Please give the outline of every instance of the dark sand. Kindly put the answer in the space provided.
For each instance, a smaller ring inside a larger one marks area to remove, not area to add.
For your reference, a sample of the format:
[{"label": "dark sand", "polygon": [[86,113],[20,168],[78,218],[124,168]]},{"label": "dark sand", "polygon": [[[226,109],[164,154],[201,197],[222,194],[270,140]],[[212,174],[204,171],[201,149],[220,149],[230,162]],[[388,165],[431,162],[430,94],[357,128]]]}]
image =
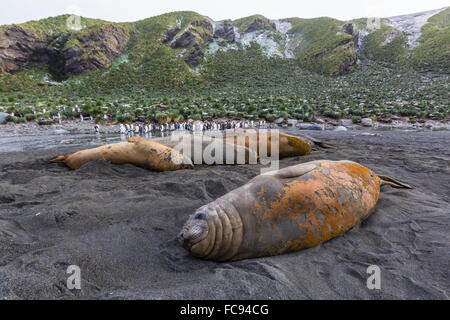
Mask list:
[{"label": "dark sand", "polygon": [[[358,227],[317,247],[286,255],[228,263],[205,262],[192,257],[173,240],[190,213],[200,206],[245,183],[259,173],[260,166],[198,166],[193,170],[157,173],[127,165],[120,166],[98,161],[89,164],[75,172],[62,165],[49,163],[50,158],[92,146],[87,138],[83,145],[54,144],[39,150],[33,142],[27,151],[9,151],[3,140],[0,152],[0,299],[72,298],[105,299],[348,299],[449,299],[450,241],[450,132],[409,132],[399,131],[379,132],[381,136],[360,136],[361,131],[335,132],[309,132],[314,137],[329,141],[339,146],[339,150],[323,150],[314,152],[309,156],[281,160],[281,167],[317,159],[349,159],[367,166],[379,173],[387,174],[415,186],[415,190],[398,190],[385,188],[373,214]],[[381,290],[369,290],[366,286],[366,268],[373,263],[381,267]],[[67,267],[73,264],[81,267],[82,289],[70,291],[66,287]],[[67,139],[62,135],[53,139],[57,141]],[[41,141],[38,148],[45,146],[45,140]]]}]

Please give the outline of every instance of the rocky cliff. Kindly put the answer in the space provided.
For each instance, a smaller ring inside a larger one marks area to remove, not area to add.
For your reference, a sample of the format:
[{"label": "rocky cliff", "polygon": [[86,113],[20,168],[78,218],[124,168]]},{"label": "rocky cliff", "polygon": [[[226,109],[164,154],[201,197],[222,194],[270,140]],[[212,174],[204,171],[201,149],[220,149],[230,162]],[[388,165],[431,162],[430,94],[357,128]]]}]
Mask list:
[{"label": "rocky cliff", "polygon": [[89,28],[80,32],[66,32],[59,34],[47,34],[18,25],[7,27],[0,33],[0,72],[15,73],[30,64],[47,64],[51,72],[59,76],[68,76],[81,74],[96,69],[107,69],[113,60],[127,49],[130,38],[128,30],[111,24],[107,24],[102,26]]}]

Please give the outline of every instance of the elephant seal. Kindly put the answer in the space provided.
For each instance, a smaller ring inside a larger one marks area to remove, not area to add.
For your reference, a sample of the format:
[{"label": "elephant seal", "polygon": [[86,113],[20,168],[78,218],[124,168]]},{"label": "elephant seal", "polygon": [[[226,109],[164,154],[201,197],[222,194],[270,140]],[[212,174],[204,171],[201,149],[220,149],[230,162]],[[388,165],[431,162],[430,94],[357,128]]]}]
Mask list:
[{"label": "elephant seal", "polygon": [[[278,155],[280,159],[289,157],[302,156],[310,154],[312,150],[317,149],[318,146],[324,148],[335,148],[334,146],[305,135],[297,136],[288,135],[282,132],[277,131],[275,132],[270,132],[266,130],[246,129],[237,129],[231,133],[227,133],[227,136],[234,136],[234,143],[237,144],[239,143],[250,149],[255,150],[259,157],[265,157],[263,156],[271,157],[273,149],[272,146],[272,142],[278,143]],[[244,143],[240,142],[238,138],[245,136]],[[252,141],[258,142],[252,144]],[[267,147],[262,148],[265,144]]]},{"label": "elephant seal", "polygon": [[85,164],[91,161],[99,159],[104,159],[114,164],[124,164],[128,163],[140,167],[156,171],[170,171],[189,168],[194,168],[191,160],[185,157],[180,153],[170,148],[155,142],[150,141],[140,137],[132,137],[126,142],[121,142],[102,146],[95,148],[80,151],[67,156],[60,156],[50,161],[56,163],[60,162],[64,163],[69,167],[73,169],[78,169]]},{"label": "elephant seal", "polygon": [[345,232],[359,223],[369,215],[378,201],[381,186],[386,185],[396,188],[413,188],[386,176],[376,174],[366,167],[351,161],[333,161],[319,160],[289,167],[257,176],[245,185],[200,208],[189,217],[178,237],[181,245],[195,256],[206,260],[223,261],[233,261],[242,259],[277,255],[315,246]]},{"label": "elephant seal", "polygon": [[180,135],[175,135],[159,138],[155,138],[151,140],[181,152],[187,157],[191,159],[192,163],[197,164],[205,164],[209,165],[216,164],[242,164],[257,163],[258,156],[255,151],[242,145],[232,143],[232,142],[211,136],[203,135],[182,134]]},{"label": "elephant seal", "polygon": [[[154,141],[183,152],[187,156],[196,164],[256,164],[259,158],[271,157],[278,153],[279,159],[290,157],[307,155],[318,146],[325,148],[333,148],[335,147],[307,136],[300,137],[288,135],[278,131],[269,132],[265,130],[261,131],[254,129],[236,129],[233,131],[227,131],[225,136],[187,135],[176,135],[168,137],[151,139]],[[201,155],[205,156],[202,160]]]}]

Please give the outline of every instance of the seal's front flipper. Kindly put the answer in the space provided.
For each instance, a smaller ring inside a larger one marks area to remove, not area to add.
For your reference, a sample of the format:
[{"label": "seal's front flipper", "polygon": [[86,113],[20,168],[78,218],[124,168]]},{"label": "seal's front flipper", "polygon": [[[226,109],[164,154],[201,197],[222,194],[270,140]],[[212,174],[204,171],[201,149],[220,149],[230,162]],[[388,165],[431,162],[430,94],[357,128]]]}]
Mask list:
[{"label": "seal's front flipper", "polygon": [[414,187],[407,184],[403,183],[388,176],[382,175],[376,175],[379,177],[381,184],[381,186],[386,185],[388,185],[394,188],[399,188],[414,189]]},{"label": "seal's front flipper", "polygon": [[281,169],[277,171],[273,171],[261,174],[261,176],[266,175],[276,176],[277,178],[284,179],[299,177],[305,174],[314,170],[319,166],[316,162],[309,162]]}]

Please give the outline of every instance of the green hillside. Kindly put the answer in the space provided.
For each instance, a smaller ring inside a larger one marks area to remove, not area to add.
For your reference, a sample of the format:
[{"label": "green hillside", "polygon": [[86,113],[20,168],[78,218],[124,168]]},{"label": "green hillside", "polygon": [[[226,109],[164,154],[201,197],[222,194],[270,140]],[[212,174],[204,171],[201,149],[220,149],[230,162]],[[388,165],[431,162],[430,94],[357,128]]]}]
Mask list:
[{"label": "green hillside", "polygon": [[422,43],[413,50],[410,65],[416,68],[430,69],[448,73],[450,69],[450,8],[447,9],[432,17],[428,20],[428,24],[424,25],[422,29],[422,34],[419,40]]},{"label": "green hillside", "polygon": [[[383,22],[380,29],[366,31],[366,18],[346,22],[328,18],[304,19],[292,18],[276,21],[257,15],[236,20],[217,23],[195,12],[174,12],[130,23],[113,23],[100,20],[81,18],[82,30],[74,30],[67,25],[68,15],[28,22],[24,24],[0,27],[0,111],[15,113],[9,120],[18,122],[42,118],[51,118],[64,109],[63,116],[69,119],[77,114],[71,109],[77,106],[100,121],[106,116],[110,121],[128,121],[139,119],[166,121],[171,118],[245,117],[255,119],[264,118],[271,121],[280,117],[313,120],[320,115],[338,119],[344,117],[357,121],[362,117],[389,118],[395,115],[409,116],[413,122],[424,118],[444,119],[449,117],[450,111],[448,95],[449,49],[449,8],[432,17],[423,27],[419,45],[412,50],[406,48],[407,35]],[[153,106],[158,103],[168,105],[166,113]]]}]

